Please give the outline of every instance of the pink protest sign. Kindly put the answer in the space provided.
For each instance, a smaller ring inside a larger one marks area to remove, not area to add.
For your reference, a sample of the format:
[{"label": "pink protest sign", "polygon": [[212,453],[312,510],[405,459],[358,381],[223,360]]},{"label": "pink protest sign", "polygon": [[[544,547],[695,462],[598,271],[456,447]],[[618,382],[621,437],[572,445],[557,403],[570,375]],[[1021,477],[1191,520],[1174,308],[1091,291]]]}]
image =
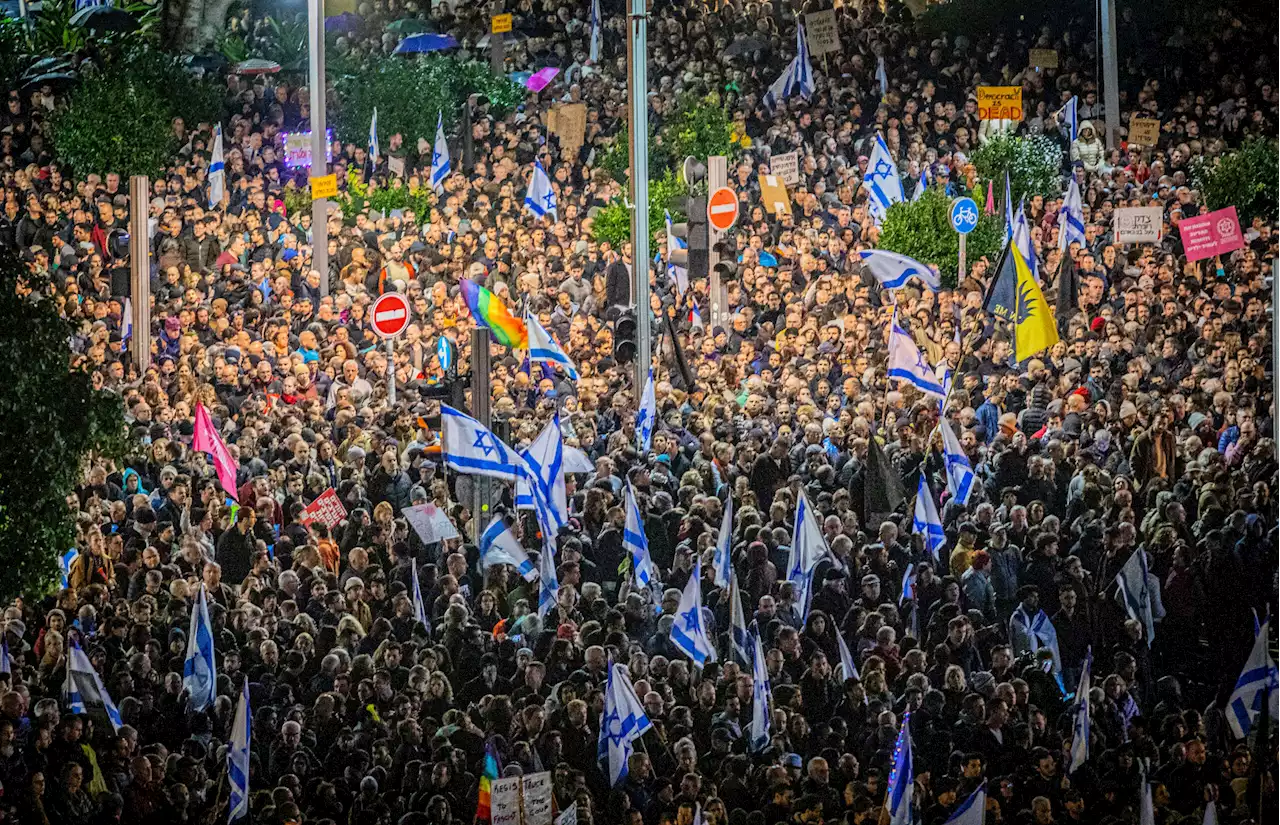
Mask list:
[{"label": "pink protest sign", "polygon": [[1182,220],[1178,225],[1186,257],[1191,262],[1230,252],[1245,246],[1235,207],[1228,207],[1196,217]]}]

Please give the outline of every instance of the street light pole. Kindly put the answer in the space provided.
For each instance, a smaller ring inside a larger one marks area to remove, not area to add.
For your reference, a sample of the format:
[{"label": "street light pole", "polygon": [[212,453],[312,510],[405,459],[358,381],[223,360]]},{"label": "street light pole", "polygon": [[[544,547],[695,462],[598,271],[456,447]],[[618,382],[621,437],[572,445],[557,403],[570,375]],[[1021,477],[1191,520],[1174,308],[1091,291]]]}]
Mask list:
[{"label": "street light pole", "polygon": [[[311,178],[327,175],[327,149],[325,61],[324,53],[325,43],[323,0],[308,0],[310,112],[311,132]],[[320,274],[320,293],[323,298],[329,295],[328,232],[328,198],[313,199],[312,210],[312,267]]]},{"label": "street light pole", "polygon": [[629,56],[628,97],[630,108],[630,175],[632,194],[631,236],[632,242],[632,289],[636,315],[636,354],[634,366],[634,388],[637,407],[652,364],[651,347],[650,268],[647,160],[648,148],[647,77],[647,0],[630,0],[628,34]]},{"label": "street light pole", "polygon": [[1100,22],[1103,52],[1103,103],[1106,134],[1105,141],[1106,148],[1110,150],[1118,147],[1120,139],[1120,110],[1118,88],[1118,64],[1116,40],[1115,11],[1115,0],[1100,0]]}]

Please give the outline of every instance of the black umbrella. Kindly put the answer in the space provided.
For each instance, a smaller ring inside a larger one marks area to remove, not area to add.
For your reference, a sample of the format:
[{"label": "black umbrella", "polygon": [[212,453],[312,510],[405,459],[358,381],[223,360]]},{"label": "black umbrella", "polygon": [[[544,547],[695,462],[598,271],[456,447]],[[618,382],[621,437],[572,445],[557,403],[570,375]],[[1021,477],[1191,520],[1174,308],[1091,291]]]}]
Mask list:
[{"label": "black umbrella", "polygon": [[77,12],[69,21],[69,26],[87,28],[94,31],[115,31],[126,32],[135,30],[138,26],[137,20],[131,15],[123,10],[105,6],[92,6]]},{"label": "black umbrella", "polygon": [[64,56],[42,58],[31,65],[22,75],[23,80],[47,73],[69,71],[72,65],[71,60]]},{"label": "black umbrella", "polygon": [[25,81],[22,87],[22,94],[27,95],[43,87],[48,86],[56,92],[64,91],[74,85],[78,80],[78,76],[73,72],[68,71],[42,74]]},{"label": "black umbrella", "polygon": [[194,70],[199,69],[208,72],[219,72],[224,70],[230,65],[230,61],[223,55],[219,53],[205,53],[207,54],[189,55],[184,59],[187,67]]},{"label": "black umbrella", "polygon": [[724,57],[733,57],[745,55],[758,51],[769,49],[769,41],[760,38],[748,36],[744,38],[736,40],[728,45],[722,53]]}]

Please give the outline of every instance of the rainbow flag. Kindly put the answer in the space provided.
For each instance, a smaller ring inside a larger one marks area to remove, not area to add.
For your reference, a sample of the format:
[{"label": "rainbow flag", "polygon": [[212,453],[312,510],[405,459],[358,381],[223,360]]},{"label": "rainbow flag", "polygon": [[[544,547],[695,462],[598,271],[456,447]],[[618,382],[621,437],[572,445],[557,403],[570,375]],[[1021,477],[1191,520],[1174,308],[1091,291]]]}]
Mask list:
[{"label": "rainbow flag", "polygon": [[482,774],[479,780],[479,796],[476,817],[477,821],[491,821],[491,791],[493,781],[499,778],[500,768],[497,754],[492,741],[488,740],[485,745],[485,754]]},{"label": "rainbow flag", "polygon": [[488,290],[465,278],[461,283],[461,292],[473,317],[478,324],[488,328],[494,341],[499,344],[518,349],[528,349],[528,333],[524,322],[511,314],[505,305]]}]

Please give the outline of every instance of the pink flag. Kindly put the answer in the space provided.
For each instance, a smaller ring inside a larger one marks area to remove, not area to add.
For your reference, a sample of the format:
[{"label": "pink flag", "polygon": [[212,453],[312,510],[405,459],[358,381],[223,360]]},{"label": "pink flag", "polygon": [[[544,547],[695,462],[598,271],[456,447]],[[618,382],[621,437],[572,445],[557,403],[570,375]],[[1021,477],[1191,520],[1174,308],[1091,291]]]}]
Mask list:
[{"label": "pink flag", "polygon": [[995,215],[995,207],[993,187],[993,183],[989,180],[987,195],[984,210],[984,214],[989,215]]},{"label": "pink flag", "polygon": [[192,445],[193,449],[210,454],[219,480],[226,494],[233,499],[239,501],[236,482],[237,465],[212,423],[206,408],[198,402],[195,407],[194,434]]},{"label": "pink flag", "polygon": [[551,82],[558,74],[560,70],[556,67],[546,67],[532,74],[526,82],[526,87],[534,92],[539,92],[548,86]]}]

